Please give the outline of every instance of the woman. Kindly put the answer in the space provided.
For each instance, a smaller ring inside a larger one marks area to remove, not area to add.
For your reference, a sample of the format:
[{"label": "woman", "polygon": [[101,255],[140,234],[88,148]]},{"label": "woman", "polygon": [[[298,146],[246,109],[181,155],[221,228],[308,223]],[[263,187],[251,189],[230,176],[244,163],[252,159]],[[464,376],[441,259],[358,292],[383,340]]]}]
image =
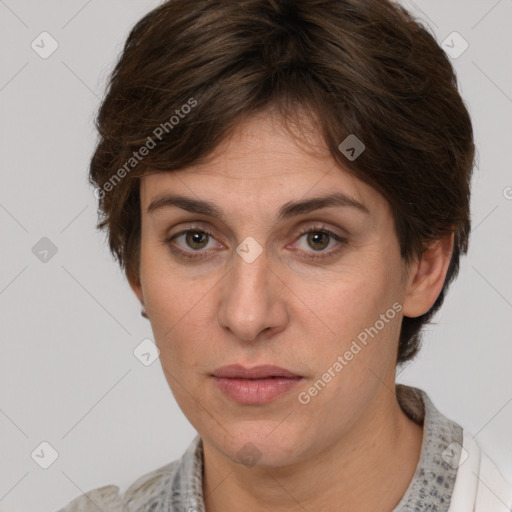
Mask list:
[{"label": "woman", "polygon": [[144,17],[131,31],[98,115],[99,143],[91,162],[90,179],[97,189],[101,217],[99,227],[107,230],[110,246],[151,324],[164,373],[178,404],[198,433],[182,458],[139,478],[123,493],[114,485],[92,490],[60,510],[67,512],[88,510],[217,511],[245,510],[442,511],[506,511],[512,505],[512,488],[466,430],[440,413],[423,390],[395,384],[396,367],[412,359],[419,351],[421,330],[439,308],[468,245],[470,183],[474,154],[471,120],[457,89],[452,65],[432,36],[395,3],[379,0],[229,1],[169,0]]}]

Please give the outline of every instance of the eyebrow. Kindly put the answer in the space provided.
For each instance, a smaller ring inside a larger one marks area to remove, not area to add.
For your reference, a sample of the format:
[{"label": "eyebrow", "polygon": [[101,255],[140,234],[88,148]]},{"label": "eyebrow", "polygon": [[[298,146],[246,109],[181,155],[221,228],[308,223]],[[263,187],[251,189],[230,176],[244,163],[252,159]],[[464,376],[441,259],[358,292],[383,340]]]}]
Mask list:
[{"label": "eyebrow", "polygon": [[[355,199],[341,192],[337,192],[324,196],[309,198],[284,204],[279,211],[277,218],[280,221],[296,216],[309,213],[323,208],[334,207],[349,207],[354,208],[364,213],[369,214],[370,212],[367,206]],[[185,196],[170,194],[164,196],[155,198],[150,204],[147,209],[147,214],[150,214],[160,209],[170,207],[177,207],[192,213],[200,214],[225,220],[224,212],[216,205],[209,201],[193,199]]]}]

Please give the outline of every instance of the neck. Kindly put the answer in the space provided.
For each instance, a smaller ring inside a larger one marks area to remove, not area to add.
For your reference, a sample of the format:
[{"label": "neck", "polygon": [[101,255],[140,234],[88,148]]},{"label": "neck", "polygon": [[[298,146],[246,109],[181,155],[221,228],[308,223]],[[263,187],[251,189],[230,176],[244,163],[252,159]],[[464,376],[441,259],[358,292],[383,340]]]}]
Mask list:
[{"label": "neck", "polygon": [[277,512],[295,509],[361,512],[369,510],[391,512],[398,503],[409,485],[419,460],[423,433],[423,429],[407,417],[398,404],[394,390],[383,384],[380,389],[375,401],[376,406],[369,409],[351,430],[326,451],[290,466],[268,468],[255,466],[247,467],[233,463],[204,442],[204,469],[203,494],[207,512],[227,512],[243,510],[250,512],[272,510]]}]

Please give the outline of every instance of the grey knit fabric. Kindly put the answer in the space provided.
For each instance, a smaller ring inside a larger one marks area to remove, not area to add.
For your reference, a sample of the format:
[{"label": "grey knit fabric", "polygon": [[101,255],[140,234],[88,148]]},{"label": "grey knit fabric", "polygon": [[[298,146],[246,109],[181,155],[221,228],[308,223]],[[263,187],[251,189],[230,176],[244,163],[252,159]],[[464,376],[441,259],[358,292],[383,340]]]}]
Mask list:
[{"label": "grey knit fabric", "polygon": [[[461,427],[440,413],[423,390],[409,386],[397,385],[397,396],[401,407],[412,420],[424,426],[420,459],[410,484],[401,500],[392,512],[444,512],[448,511],[461,451],[463,433]],[[77,498],[57,512],[142,512],[205,512],[202,489],[203,449],[201,438],[197,435],[181,458],[140,477],[121,495],[118,487],[111,485],[95,489]]]},{"label": "grey knit fabric", "polygon": [[460,458],[463,440],[463,431],[461,427],[441,414],[433,404],[425,392],[417,388],[407,386],[397,385],[397,397],[402,408],[409,417],[416,422],[424,425],[423,436],[420,458],[415,473],[407,490],[393,512],[444,512],[448,511],[457,473],[458,462]]}]

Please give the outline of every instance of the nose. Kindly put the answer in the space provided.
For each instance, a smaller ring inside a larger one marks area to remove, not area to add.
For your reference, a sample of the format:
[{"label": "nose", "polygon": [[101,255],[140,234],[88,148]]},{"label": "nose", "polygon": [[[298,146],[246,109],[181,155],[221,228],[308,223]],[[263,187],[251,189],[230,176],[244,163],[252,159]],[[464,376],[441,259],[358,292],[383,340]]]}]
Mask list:
[{"label": "nose", "polygon": [[264,251],[256,260],[249,263],[237,254],[234,255],[234,266],[223,281],[222,294],[217,316],[220,327],[228,330],[241,341],[251,341],[261,338],[263,331],[268,335],[276,334],[286,327],[288,320],[288,314],[286,306],[286,288],[276,272],[270,269]]}]

